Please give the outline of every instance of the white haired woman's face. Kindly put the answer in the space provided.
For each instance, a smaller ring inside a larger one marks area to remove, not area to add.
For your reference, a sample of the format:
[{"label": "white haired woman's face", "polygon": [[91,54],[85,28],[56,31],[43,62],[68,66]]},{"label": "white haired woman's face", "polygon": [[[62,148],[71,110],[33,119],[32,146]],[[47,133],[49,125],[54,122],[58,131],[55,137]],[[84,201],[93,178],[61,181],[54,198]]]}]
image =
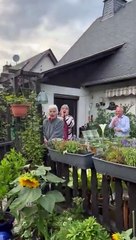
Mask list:
[{"label": "white haired woman's face", "polygon": [[49,118],[54,119],[57,117],[58,113],[57,109],[56,108],[53,108],[49,109]]}]

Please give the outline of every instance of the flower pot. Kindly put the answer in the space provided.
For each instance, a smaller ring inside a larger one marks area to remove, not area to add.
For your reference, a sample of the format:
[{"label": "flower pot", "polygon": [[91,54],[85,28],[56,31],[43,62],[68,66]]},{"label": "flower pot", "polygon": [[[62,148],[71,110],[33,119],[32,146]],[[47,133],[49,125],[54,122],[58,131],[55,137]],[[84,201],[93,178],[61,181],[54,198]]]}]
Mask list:
[{"label": "flower pot", "polygon": [[0,232],[10,232],[13,227],[14,217],[8,212],[3,212],[5,213],[1,212],[0,211],[0,216],[4,215],[3,216],[3,219],[0,219]]},{"label": "flower pot", "polygon": [[27,114],[29,106],[28,104],[12,104],[11,107],[11,111],[13,116],[16,117],[25,117]]},{"label": "flower pot", "polygon": [[12,234],[8,232],[0,232],[0,240],[10,240],[12,236]]},{"label": "flower pot", "polygon": [[57,151],[52,149],[47,149],[49,150],[49,154],[52,161],[63,163],[79,168],[84,169],[90,169],[94,168],[94,166],[92,158],[93,153],[92,155],[92,153],[82,154],[74,154],[70,153],[62,154],[61,153]]},{"label": "flower pot", "polygon": [[127,181],[136,183],[136,167],[120,164],[112,162],[107,161],[100,158],[96,156],[91,157],[93,158],[94,165],[97,172],[100,173],[112,176],[113,177],[121,179]]}]

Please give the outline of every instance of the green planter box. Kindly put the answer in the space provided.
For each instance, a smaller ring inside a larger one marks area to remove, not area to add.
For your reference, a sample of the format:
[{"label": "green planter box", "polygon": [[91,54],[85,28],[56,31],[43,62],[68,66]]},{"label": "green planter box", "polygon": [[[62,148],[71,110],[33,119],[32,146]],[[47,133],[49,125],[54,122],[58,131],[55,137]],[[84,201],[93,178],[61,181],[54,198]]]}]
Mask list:
[{"label": "green planter box", "polygon": [[52,149],[47,149],[49,150],[49,154],[52,161],[68,164],[68,165],[83,169],[90,169],[94,168],[94,166],[92,158],[93,154],[92,153],[82,154],[74,154],[70,153],[62,154],[57,151]]},{"label": "green planter box", "polygon": [[136,183],[136,167],[128,166],[129,165],[124,165],[107,161],[99,158],[100,157],[94,156],[92,156],[95,168],[98,173],[109,175],[113,177],[121,179],[127,181]]}]

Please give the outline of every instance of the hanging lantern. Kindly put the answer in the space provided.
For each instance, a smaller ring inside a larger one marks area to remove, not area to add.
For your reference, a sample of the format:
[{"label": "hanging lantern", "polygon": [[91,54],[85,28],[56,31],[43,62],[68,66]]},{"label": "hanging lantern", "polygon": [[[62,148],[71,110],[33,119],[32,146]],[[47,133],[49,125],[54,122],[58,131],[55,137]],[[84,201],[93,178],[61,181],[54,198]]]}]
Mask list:
[{"label": "hanging lantern", "polygon": [[36,99],[37,103],[40,104],[44,104],[48,103],[48,99],[47,95],[45,91],[41,91],[38,95]]}]

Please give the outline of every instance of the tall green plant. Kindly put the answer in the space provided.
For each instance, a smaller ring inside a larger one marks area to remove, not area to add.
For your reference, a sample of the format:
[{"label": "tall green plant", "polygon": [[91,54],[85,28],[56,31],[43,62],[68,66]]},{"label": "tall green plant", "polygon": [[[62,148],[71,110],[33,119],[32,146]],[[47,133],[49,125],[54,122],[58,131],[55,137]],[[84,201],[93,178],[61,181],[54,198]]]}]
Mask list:
[{"label": "tall green plant", "polygon": [[22,148],[22,152],[26,158],[34,164],[41,164],[43,157],[44,149],[44,145],[43,145],[41,140],[42,130],[42,121],[41,117],[38,112],[36,102],[35,100],[36,96],[37,95],[33,94],[29,97],[29,101],[31,101],[31,105],[29,113],[24,123],[24,130],[21,130],[21,135],[20,133],[21,138]]},{"label": "tall green plant", "polygon": [[22,170],[22,169],[26,162],[26,160],[22,155],[22,154],[15,151],[15,149],[11,149],[9,153],[7,153],[1,161],[0,164],[0,198],[1,202],[6,196],[8,192],[11,188],[11,182],[18,177]]}]

